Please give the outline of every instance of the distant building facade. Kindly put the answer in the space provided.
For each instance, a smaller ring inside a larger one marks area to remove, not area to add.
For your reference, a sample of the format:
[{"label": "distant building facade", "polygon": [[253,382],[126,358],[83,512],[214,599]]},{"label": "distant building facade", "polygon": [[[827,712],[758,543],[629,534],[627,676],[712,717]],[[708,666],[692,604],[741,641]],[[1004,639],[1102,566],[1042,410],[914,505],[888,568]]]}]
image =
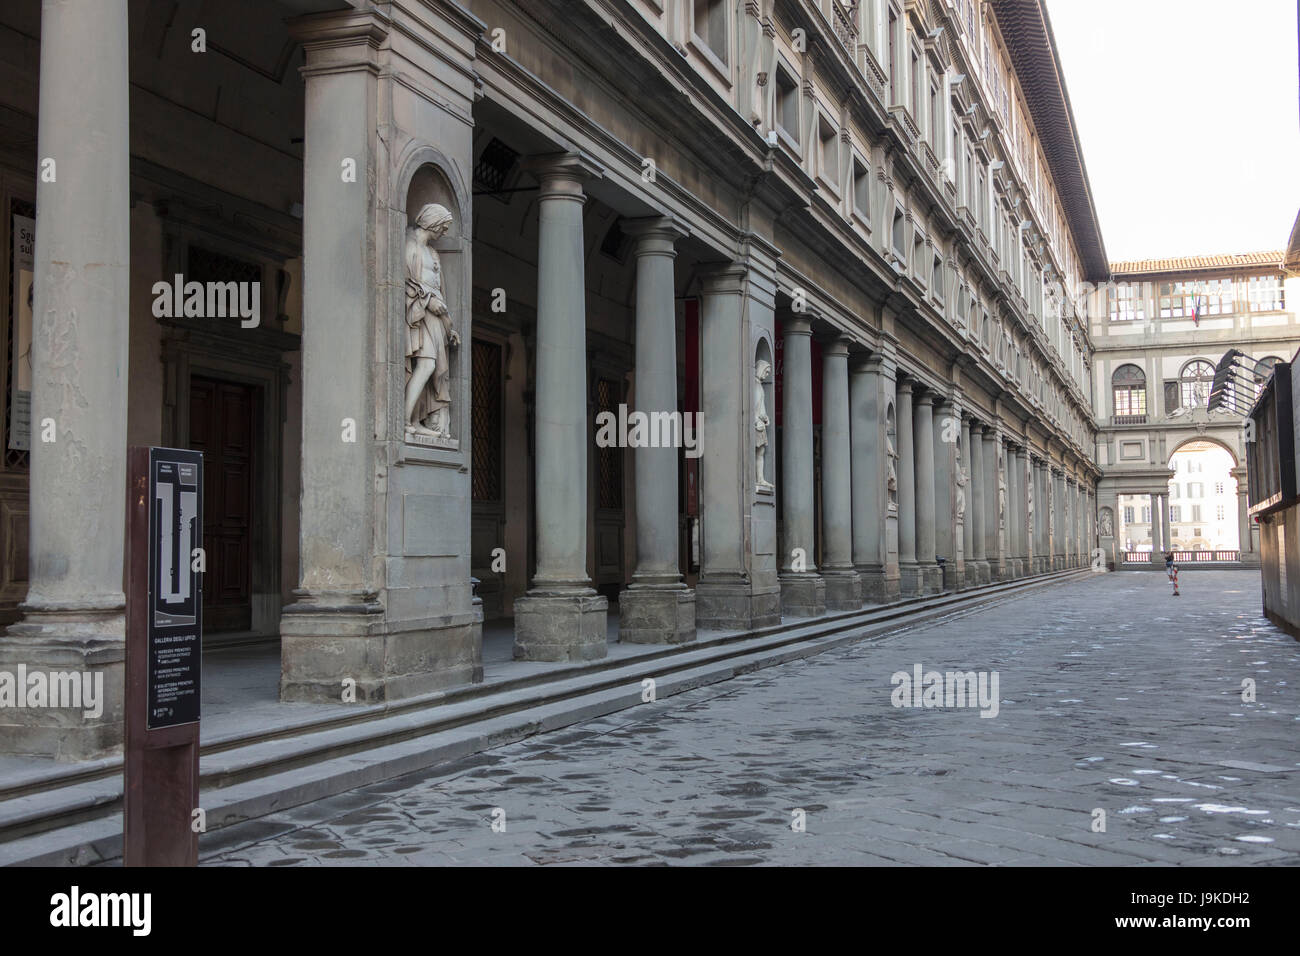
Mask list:
[{"label": "distant building facade", "polygon": [[[1108,563],[1116,566],[1157,560],[1167,550],[1197,552],[1193,559],[1258,565],[1259,534],[1248,514],[1244,413],[1230,409],[1208,410],[1207,403],[1215,366],[1229,348],[1238,348],[1261,366],[1261,385],[1269,367],[1293,353],[1300,337],[1296,316],[1300,282],[1283,268],[1284,252],[1271,252],[1112,263],[1112,282],[1092,295],[1091,324],[1094,353],[1094,393],[1097,398],[1097,462],[1104,474],[1099,484],[1099,524],[1104,533],[1100,542]],[[1214,462],[1188,453],[1211,444],[1227,455],[1218,470],[1203,471]],[[1236,395],[1237,408],[1247,408],[1255,398],[1255,393]],[[1228,548],[1224,526],[1235,523],[1237,542]]]}]

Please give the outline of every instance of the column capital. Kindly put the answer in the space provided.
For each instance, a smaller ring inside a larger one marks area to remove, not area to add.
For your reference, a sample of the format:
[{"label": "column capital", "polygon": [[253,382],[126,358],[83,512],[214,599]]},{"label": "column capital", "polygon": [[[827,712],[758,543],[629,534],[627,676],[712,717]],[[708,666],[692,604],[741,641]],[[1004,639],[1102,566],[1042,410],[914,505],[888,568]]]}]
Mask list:
[{"label": "column capital", "polygon": [[917,396],[914,404],[917,406],[933,406],[935,402],[934,392],[928,389],[923,389]]},{"label": "column capital", "polygon": [[822,353],[824,358],[832,356],[847,359],[849,355],[849,346],[851,341],[847,336],[839,335],[834,338],[822,344]]},{"label": "column capital", "polygon": [[696,274],[701,284],[701,291],[707,294],[737,294],[743,291],[749,272],[748,265],[737,261],[704,262],[696,268]]},{"label": "column capital", "polygon": [[897,378],[897,391],[911,396],[914,390],[915,380],[909,376],[900,373]]},{"label": "column capital", "polygon": [[686,223],[674,216],[668,215],[621,220],[620,227],[623,233],[638,240],[635,255],[655,254],[672,256],[676,254],[675,243],[690,234]]},{"label": "column capital", "polygon": [[799,335],[803,335],[811,337],[812,332],[811,321],[798,315],[782,318],[782,331],[784,336]]},{"label": "column capital", "polygon": [[569,151],[529,156],[522,162],[521,167],[532,174],[540,181],[542,198],[556,196],[585,199],[581,185],[588,180],[602,178],[604,170],[589,154],[579,151]]}]

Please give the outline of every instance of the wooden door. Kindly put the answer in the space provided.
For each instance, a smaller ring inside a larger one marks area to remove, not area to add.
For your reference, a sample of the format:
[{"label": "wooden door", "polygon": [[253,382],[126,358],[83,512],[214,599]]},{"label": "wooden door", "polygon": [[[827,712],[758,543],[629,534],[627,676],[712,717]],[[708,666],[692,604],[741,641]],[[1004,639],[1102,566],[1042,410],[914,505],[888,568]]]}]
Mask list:
[{"label": "wooden door", "polygon": [[251,630],[251,537],[253,506],[254,435],[253,426],[256,395],[254,386],[193,376],[190,391],[190,448],[203,452],[205,487],[203,542],[208,566],[204,584],[204,620],[206,632]]}]

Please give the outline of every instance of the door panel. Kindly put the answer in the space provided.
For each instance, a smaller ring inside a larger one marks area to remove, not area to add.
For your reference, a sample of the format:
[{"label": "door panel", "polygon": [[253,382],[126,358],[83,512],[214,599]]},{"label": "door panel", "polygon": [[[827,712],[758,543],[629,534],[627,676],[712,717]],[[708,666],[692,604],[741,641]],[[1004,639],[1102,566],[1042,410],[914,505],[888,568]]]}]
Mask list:
[{"label": "door panel", "polygon": [[251,538],[253,503],[253,418],[256,398],[254,387],[243,384],[196,377],[191,379],[190,402],[190,447],[204,453],[206,499],[204,503],[204,544],[207,560],[204,599],[205,630],[215,632],[251,629]]}]

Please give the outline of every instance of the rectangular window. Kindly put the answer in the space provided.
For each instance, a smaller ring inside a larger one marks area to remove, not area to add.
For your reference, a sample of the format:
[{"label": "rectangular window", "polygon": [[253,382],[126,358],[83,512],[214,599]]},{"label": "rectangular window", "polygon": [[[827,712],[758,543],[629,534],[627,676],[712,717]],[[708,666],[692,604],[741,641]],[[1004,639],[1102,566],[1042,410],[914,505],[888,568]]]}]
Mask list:
[{"label": "rectangular window", "polygon": [[944,292],[944,266],[942,258],[940,254],[936,254],[933,258],[932,267],[932,294],[937,298],[942,299]]},{"label": "rectangular window", "polygon": [[1191,317],[1193,313],[1193,292],[1192,283],[1176,282],[1172,283],[1160,283],[1159,288],[1159,317],[1164,318],[1174,318]]},{"label": "rectangular window", "polygon": [[799,141],[799,89],[796,80],[783,68],[778,66],[775,79],[776,115],[777,126],[797,144]]},{"label": "rectangular window", "polygon": [[919,128],[921,124],[921,105],[922,73],[923,69],[917,52],[913,49],[910,56],[911,76],[911,100],[910,105],[913,116]]},{"label": "rectangular window", "polygon": [[1115,416],[1146,416],[1146,395],[1144,386],[1123,386],[1114,388]]},{"label": "rectangular window", "polygon": [[889,96],[891,106],[898,103],[897,78],[897,57],[896,48],[897,18],[892,9],[889,11],[887,36],[888,48]]},{"label": "rectangular window", "polygon": [[932,83],[930,93],[928,130],[931,144],[936,153],[942,153],[939,141],[939,132],[942,118],[940,106],[939,87],[936,83]]},{"label": "rectangular window", "polygon": [[1170,522],[1177,522],[1181,520],[1181,506],[1171,505],[1169,509],[1170,517]]},{"label": "rectangular window", "polygon": [[728,4],[727,0],[693,0],[693,28],[696,36],[708,50],[725,65],[728,61],[727,8]]},{"label": "rectangular window", "polygon": [[1201,505],[1193,505],[1191,508],[1191,521],[1198,521],[1202,520],[1201,515]]},{"label": "rectangular window", "polygon": [[1141,290],[1139,285],[1120,284],[1110,286],[1108,290],[1108,309],[1110,321],[1145,321],[1145,303],[1141,296]]},{"label": "rectangular window", "polygon": [[1132,524],[1134,521],[1134,508],[1131,506],[1127,506],[1123,508],[1123,520],[1125,524]]},{"label": "rectangular window", "polygon": [[1250,276],[1247,281],[1247,297],[1251,312],[1281,311],[1285,309],[1284,293],[1281,277],[1274,275],[1267,276]]},{"label": "rectangular window", "polygon": [[838,132],[824,115],[818,115],[818,173],[822,180],[834,187],[837,192],[840,190],[838,150]]},{"label": "rectangular window", "polygon": [[1224,483],[1220,482],[1215,483],[1215,495],[1222,495],[1224,492]]},{"label": "rectangular window", "polygon": [[1141,521],[1143,523],[1151,523],[1151,507],[1149,506],[1142,506],[1141,511],[1142,516]]},{"label": "rectangular window", "polygon": [[1219,504],[1216,508],[1216,520],[1221,521],[1225,520],[1225,507]]},{"label": "rectangular window", "polygon": [[899,258],[904,258],[906,251],[904,247],[905,239],[905,219],[903,211],[896,207],[892,223],[892,232],[891,239],[893,250]]},{"label": "rectangular window", "polygon": [[869,167],[855,156],[853,163],[853,197],[854,211],[863,219],[869,222],[870,216],[870,197],[871,183]]}]

